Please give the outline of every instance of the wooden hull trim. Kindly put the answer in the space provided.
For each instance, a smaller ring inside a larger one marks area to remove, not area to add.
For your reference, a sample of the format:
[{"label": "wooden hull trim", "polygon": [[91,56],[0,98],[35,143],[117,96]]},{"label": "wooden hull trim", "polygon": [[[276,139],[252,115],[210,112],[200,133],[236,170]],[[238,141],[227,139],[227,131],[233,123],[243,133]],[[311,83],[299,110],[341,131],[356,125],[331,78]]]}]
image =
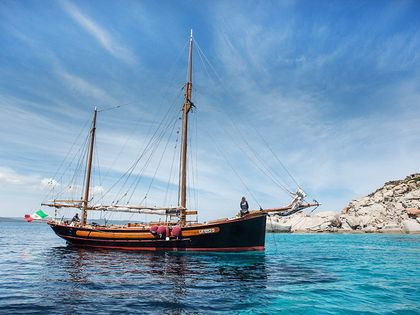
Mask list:
[{"label": "wooden hull trim", "polygon": [[[90,231],[82,230],[76,230],[76,236],[98,239],[104,239],[102,238],[111,239],[149,239],[147,240],[155,239],[155,236],[151,232],[147,230],[139,231],[129,231],[123,230],[119,232],[100,230],[88,230]],[[186,237],[195,236],[205,234],[219,233],[220,229],[219,227],[210,227],[212,228],[196,229],[191,229],[182,231],[182,237]]]},{"label": "wooden hull trim", "polygon": [[[104,239],[90,238],[88,239],[97,242],[105,242],[103,243],[110,242],[115,243],[116,241],[121,242],[131,243],[152,242],[150,241],[157,242],[167,242],[165,243],[177,241],[173,239],[169,240],[159,239],[131,239]],[[86,241],[87,239],[88,238],[67,235],[56,233],[57,235],[58,236],[62,238],[67,240],[68,239],[78,241]],[[182,239],[185,240],[190,240],[188,239]]]}]

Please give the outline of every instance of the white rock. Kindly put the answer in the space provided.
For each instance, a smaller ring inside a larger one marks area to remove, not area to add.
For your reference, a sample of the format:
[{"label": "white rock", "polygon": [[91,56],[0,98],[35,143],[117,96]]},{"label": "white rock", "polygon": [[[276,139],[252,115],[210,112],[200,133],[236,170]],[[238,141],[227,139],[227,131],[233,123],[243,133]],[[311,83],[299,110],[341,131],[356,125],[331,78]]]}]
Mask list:
[{"label": "white rock", "polygon": [[373,202],[375,203],[379,203],[383,201],[383,195],[379,192],[378,192],[374,194],[372,198]]},{"label": "white rock", "polygon": [[325,218],[326,217],[335,217],[339,215],[337,212],[331,211],[323,211],[325,212],[320,212],[316,214],[316,216]]},{"label": "white rock", "polygon": [[410,192],[409,192],[403,196],[407,199],[415,199],[420,198],[420,190],[414,190]]},{"label": "white rock", "polygon": [[387,211],[386,210],[385,206],[382,204],[374,204],[368,207],[367,207],[362,211],[364,214],[376,217],[380,217],[385,215]]},{"label": "white rock", "polygon": [[387,231],[401,231],[401,226],[398,224],[394,222],[390,222],[383,226],[382,230]]},{"label": "white rock", "polygon": [[319,226],[324,222],[323,218],[317,217],[311,217],[307,216],[302,218],[298,221],[294,222],[292,226],[292,230],[295,231],[301,231],[314,230],[319,229]]},{"label": "white rock", "polygon": [[401,212],[405,211],[405,209],[402,203],[398,202],[392,204],[394,207],[396,211]]},{"label": "white rock", "polygon": [[373,233],[377,231],[377,229],[373,226],[368,226],[364,228],[363,227],[363,231],[367,233]]},{"label": "white rock", "polygon": [[357,200],[353,200],[352,203],[351,203],[354,208],[357,208],[371,205],[375,203],[375,201],[371,198],[367,196]]},{"label": "white rock", "polygon": [[394,195],[401,195],[405,194],[408,190],[409,189],[408,185],[404,184],[400,184],[402,185],[398,185],[394,190]]},{"label": "white rock", "polygon": [[267,218],[266,226],[266,230],[269,232],[274,232],[283,233],[290,232],[291,230],[291,225],[286,222],[283,221],[286,221],[272,216]]},{"label": "white rock", "polygon": [[392,190],[386,190],[388,191],[384,192],[383,196],[385,197],[383,198],[390,198],[394,196],[394,191]]},{"label": "white rock", "polygon": [[320,231],[331,230],[331,228],[336,227],[338,221],[336,216],[321,217],[317,216],[302,216],[293,218],[290,222],[292,226],[292,231]]},{"label": "white rock", "polygon": [[351,228],[352,229],[357,229],[360,225],[360,221],[358,217],[349,215],[344,215],[346,216],[340,216],[340,219],[348,224]]},{"label": "white rock", "polygon": [[346,231],[351,231],[352,229],[350,225],[349,225],[347,221],[342,221],[341,224],[341,230]]},{"label": "white rock", "polygon": [[420,223],[419,223],[415,220],[406,220],[402,222],[403,231],[407,233],[420,233]]},{"label": "white rock", "polygon": [[359,219],[359,225],[362,227],[367,227],[367,226],[372,224],[373,222],[374,224],[374,218],[372,216],[368,215],[363,215],[365,216],[360,216]]}]

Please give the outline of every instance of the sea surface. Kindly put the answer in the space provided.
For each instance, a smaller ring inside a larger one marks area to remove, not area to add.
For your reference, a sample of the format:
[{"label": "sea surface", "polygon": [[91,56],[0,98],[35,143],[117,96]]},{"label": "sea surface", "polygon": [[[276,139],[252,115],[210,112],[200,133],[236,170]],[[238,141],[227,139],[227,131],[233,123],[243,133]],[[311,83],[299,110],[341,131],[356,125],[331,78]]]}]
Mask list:
[{"label": "sea surface", "polygon": [[80,249],[69,247],[46,224],[19,222],[0,222],[0,314],[111,314],[148,313],[171,314],[191,313],[274,314],[420,314],[420,235],[340,234],[267,234],[265,252],[229,253],[136,252]]}]

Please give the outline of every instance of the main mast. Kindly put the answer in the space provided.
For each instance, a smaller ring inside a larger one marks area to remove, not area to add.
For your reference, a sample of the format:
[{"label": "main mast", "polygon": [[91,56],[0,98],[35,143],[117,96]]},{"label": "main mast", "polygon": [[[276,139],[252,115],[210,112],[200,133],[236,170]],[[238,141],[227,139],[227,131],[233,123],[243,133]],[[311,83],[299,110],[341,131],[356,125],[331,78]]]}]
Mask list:
[{"label": "main mast", "polygon": [[181,207],[180,214],[180,224],[185,226],[186,222],[186,189],[187,167],[187,148],[188,126],[188,114],[191,109],[193,105],[191,101],[192,93],[192,50],[193,42],[192,31],[191,29],[189,48],[189,59],[187,75],[187,80],[185,90],[185,97],[183,107],[183,117],[182,136],[181,159],[181,177],[180,198],[180,202],[179,206]]},{"label": "main mast", "polygon": [[93,118],[92,127],[90,134],[90,143],[88,160],[87,164],[86,183],[85,191],[84,196],[83,202],[82,217],[82,225],[85,225],[87,221],[87,212],[89,197],[90,182],[92,166],[93,156],[94,145],[95,135],[96,126],[97,108],[95,107]]}]

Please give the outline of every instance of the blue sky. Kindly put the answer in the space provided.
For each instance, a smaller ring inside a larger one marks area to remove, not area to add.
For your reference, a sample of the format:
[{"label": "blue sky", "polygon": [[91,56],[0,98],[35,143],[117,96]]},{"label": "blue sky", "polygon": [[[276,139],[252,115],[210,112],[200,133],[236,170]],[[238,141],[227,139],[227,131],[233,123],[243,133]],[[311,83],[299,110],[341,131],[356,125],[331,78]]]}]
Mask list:
[{"label": "blue sky", "polygon": [[[63,189],[73,174],[73,168],[61,177],[57,171],[75,139],[77,148],[84,138],[83,127],[90,118],[94,105],[103,109],[124,104],[120,109],[99,113],[96,169],[94,186],[98,194],[105,192],[132,164],[147,141],[150,130],[154,130],[169,109],[171,122],[175,122],[182,103],[181,89],[186,75],[186,45],[191,27],[205,57],[194,51],[194,101],[197,107],[191,118],[191,142],[193,150],[190,183],[192,187],[190,208],[200,207],[202,219],[230,216],[236,212],[241,195],[247,195],[252,207],[257,207],[256,202],[230,167],[230,162],[262,207],[273,207],[287,203],[291,198],[260,169],[268,170],[289,189],[295,189],[295,185],[261,139],[260,134],[309,195],[323,203],[321,210],[341,211],[351,199],[368,194],[386,181],[403,177],[420,169],[420,6],[418,1],[4,1],[0,1],[0,191],[0,216],[18,216],[38,208],[41,201],[45,200],[51,179],[58,182],[56,189]],[[173,134],[168,133],[156,151],[131,201],[142,201],[152,179],[152,187],[145,201],[149,204],[159,204],[165,199],[168,205],[176,202],[176,166],[172,166],[176,142],[176,123]],[[170,196],[164,199],[168,186]]]}]

